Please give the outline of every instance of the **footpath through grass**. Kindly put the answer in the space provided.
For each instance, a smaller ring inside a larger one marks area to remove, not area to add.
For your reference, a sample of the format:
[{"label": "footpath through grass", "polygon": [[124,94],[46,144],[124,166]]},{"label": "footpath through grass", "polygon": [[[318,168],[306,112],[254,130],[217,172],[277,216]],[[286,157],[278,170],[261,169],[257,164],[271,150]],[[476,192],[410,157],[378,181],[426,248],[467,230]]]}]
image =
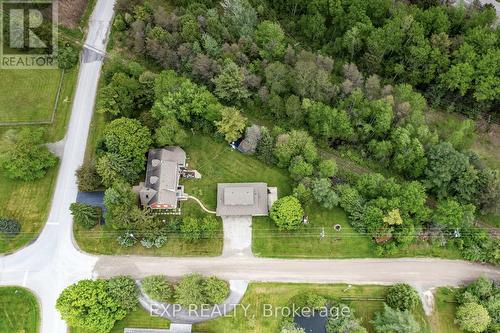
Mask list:
[{"label": "footpath through grass", "polygon": [[447,333],[459,333],[463,331],[454,323],[455,318],[456,306],[457,306],[455,297],[456,289],[441,287],[443,288],[438,288],[434,294],[435,300],[435,309],[430,319],[430,325],[432,329],[432,332]]},{"label": "footpath through grass", "polygon": [[[109,333],[123,333],[125,328],[137,328],[160,329],[167,329],[170,325],[170,323],[167,319],[156,317],[151,316],[148,312],[141,308],[139,308],[128,315],[122,320],[115,323],[115,325]],[[96,333],[90,330],[81,328],[76,328],[72,327],[69,331],[71,333]]]},{"label": "footpath through grass", "polygon": [[[370,322],[374,317],[375,312],[383,310],[383,301],[387,287],[372,285],[355,285],[350,288],[344,284],[304,284],[282,283],[251,283],[241,303],[244,307],[248,307],[246,314],[241,306],[226,317],[213,320],[195,325],[193,331],[204,333],[261,333],[278,332],[283,319],[279,307],[290,306],[293,297],[306,292],[312,292],[328,298],[333,298],[349,306],[354,312],[356,317],[362,319],[362,325],[367,328],[369,332],[373,332],[373,328]],[[413,313],[423,328],[427,326],[426,318],[421,307]],[[264,307],[273,309],[273,315],[268,316]],[[343,300],[349,297],[356,298],[356,300]],[[278,310],[275,316],[274,310]]]},{"label": "footpath through grass", "polygon": [[0,287],[0,332],[5,333],[36,333],[39,331],[40,321],[40,310],[38,302],[36,298],[32,293],[25,289],[20,287]]}]

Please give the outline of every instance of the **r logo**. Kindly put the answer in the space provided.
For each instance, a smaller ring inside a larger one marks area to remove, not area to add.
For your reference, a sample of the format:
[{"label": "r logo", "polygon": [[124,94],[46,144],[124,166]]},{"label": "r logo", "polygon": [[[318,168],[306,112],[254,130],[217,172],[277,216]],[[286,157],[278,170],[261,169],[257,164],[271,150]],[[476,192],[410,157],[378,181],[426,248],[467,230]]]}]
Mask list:
[{"label": "r logo", "polygon": [[[33,48],[46,48],[47,44],[42,41],[34,32],[32,29],[41,27],[43,20],[43,16],[40,10],[36,9],[10,9],[10,21],[9,25],[10,35],[10,48],[22,48],[26,47]],[[27,22],[28,34],[28,45],[25,45],[25,26]],[[28,12],[28,19],[25,23],[25,12]]]},{"label": "r logo", "polygon": [[56,59],[57,50],[58,14],[57,5],[59,0],[14,0],[8,1],[0,0],[0,68],[12,69],[17,68],[57,68]]}]

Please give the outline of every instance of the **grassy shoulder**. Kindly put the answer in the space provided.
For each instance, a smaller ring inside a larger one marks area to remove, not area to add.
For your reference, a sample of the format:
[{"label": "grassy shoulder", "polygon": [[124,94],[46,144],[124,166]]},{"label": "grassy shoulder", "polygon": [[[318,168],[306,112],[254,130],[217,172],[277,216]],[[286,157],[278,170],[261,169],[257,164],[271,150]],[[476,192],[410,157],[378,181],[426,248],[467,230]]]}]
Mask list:
[{"label": "grassy shoulder", "polygon": [[20,287],[0,287],[0,332],[5,333],[36,333],[39,331],[40,323],[40,308],[36,297],[29,291]]},{"label": "grassy shoulder", "polygon": [[[277,315],[268,316],[264,310],[266,306],[275,309],[289,305],[293,297],[306,292],[311,292],[329,298],[337,299],[351,308],[355,312],[355,316],[362,319],[362,325],[367,328],[369,332],[373,332],[373,328],[370,322],[376,312],[383,310],[383,301],[387,287],[372,285],[355,285],[349,288],[344,284],[304,284],[282,283],[251,283],[240,304],[248,308],[246,315],[243,310],[233,312],[226,317],[220,318],[195,325],[194,331],[202,333],[227,333],[231,332],[246,333],[259,333],[278,332],[283,319],[280,310]],[[420,323],[422,327],[428,327],[422,308],[415,310],[414,316]]]},{"label": "grassy shoulder", "polygon": [[[7,238],[0,235],[0,253],[4,253],[12,251],[25,245],[37,237],[46,220],[52,197],[52,192],[55,186],[58,170],[58,166],[48,171],[46,175],[42,178],[33,182],[28,182],[9,179],[2,169],[0,172],[0,216],[18,219],[22,226],[20,234],[15,237]],[[46,142],[53,142],[63,138],[71,112],[72,98],[76,85],[78,73],[77,69],[66,71],[60,97],[53,124],[49,125],[36,125],[46,129]],[[0,127],[0,138],[8,131],[17,129],[17,127]],[[32,91],[37,90],[31,85]],[[0,101],[0,107],[4,104]]]},{"label": "grassy shoulder", "polygon": [[456,306],[457,306],[455,298],[456,289],[441,287],[443,288],[438,288],[434,294],[435,300],[435,308],[433,313],[429,321],[433,332],[446,333],[452,333],[463,332],[454,322],[455,318]]},{"label": "grassy shoulder", "polygon": [[[151,316],[148,312],[141,308],[139,308],[129,314],[123,319],[115,323],[115,325],[109,333],[123,333],[125,328],[136,328],[159,329],[165,329],[170,326],[170,322],[167,319]],[[70,327],[69,332],[72,333],[96,333],[86,329]]]},{"label": "grassy shoulder", "polygon": [[[168,235],[166,244],[160,248],[145,248],[139,242],[131,247],[124,247],[119,245],[116,238],[124,232],[118,231],[107,225],[99,225],[87,231],[74,222],[73,226],[75,239],[80,249],[88,253],[114,255],[129,255],[127,254],[154,256],[219,256],[222,252],[223,240],[222,227],[222,223],[219,224],[219,230],[217,236],[213,238],[190,241],[186,240],[181,233],[172,233]],[[190,202],[182,202],[182,214],[203,218],[205,214],[196,203]],[[166,216],[164,219],[179,218],[175,216]]]}]

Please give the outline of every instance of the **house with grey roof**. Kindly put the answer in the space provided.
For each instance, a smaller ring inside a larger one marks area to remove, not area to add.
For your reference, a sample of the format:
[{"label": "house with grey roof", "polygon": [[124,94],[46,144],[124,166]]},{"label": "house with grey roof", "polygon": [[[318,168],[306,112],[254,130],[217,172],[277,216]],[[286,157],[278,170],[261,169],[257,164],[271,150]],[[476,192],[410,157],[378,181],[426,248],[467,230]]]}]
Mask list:
[{"label": "house with grey roof", "polygon": [[185,194],[183,185],[179,183],[181,177],[191,177],[200,178],[199,174],[195,171],[187,170],[186,157],[185,151],[179,147],[166,147],[159,149],[151,149],[149,152],[147,165],[145,182],[141,182],[135,190],[138,194],[142,206],[152,209],[175,210],[179,209],[179,201],[188,199]]},{"label": "house with grey roof", "polygon": [[277,189],[273,187],[268,187],[266,183],[219,183],[217,187],[217,205],[216,216],[267,216],[270,208],[276,199],[277,197]]}]

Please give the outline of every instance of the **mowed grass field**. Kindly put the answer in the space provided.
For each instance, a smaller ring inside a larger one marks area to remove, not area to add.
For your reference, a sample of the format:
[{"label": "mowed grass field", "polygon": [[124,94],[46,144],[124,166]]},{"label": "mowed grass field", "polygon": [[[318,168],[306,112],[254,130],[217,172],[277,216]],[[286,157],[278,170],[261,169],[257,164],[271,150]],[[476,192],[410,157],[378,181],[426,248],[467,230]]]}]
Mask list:
[{"label": "mowed grass field", "polygon": [[[373,243],[368,237],[353,230],[347,221],[347,217],[343,210],[339,208],[327,210],[314,203],[305,209],[309,220],[308,224],[295,231],[280,231],[268,217],[254,218],[252,223],[253,239],[252,247],[254,255],[266,257],[299,258],[303,257],[318,258],[360,258],[373,256]],[[335,224],[341,225],[341,231],[334,231]]]},{"label": "mowed grass field", "polygon": [[[21,232],[17,237],[9,238],[0,235],[0,253],[10,252],[21,247],[36,238],[46,221],[56,180],[58,167],[54,167],[42,178],[33,182],[27,182],[8,178],[0,167],[0,216],[18,219],[22,226]],[[52,125],[33,125],[46,129],[45,141],[50,142],[61,140],[64,136],[68,121],[71,113],[72,100],[78,74],[78,68],[66,72],[54,121]],[[5,147],[3,138],[10,132],[20,130],[20,126],[0,127],[0,154]],[[5,102],[1,100],[2,91],[0,91],[0,109],[6,107]],[[28,73],[32,70],[15,71],[11,70],[7,72],[19,72]],[[31,85],[30,90],[35,93],[38,87]],[[21,88],[27,91],[29,83]],[[55,76],[53,80],[59,80],[59,76]]]},{"label": "mowed grass field", "polygon": [[[370,322],[374,317],[375,312],[381,311],[387,287],[372,285],[354,285],[350,288],[344,284],[304,284],[282,283],[251,283],[241,302],[243,306],[248,307],[246,315],[242,307],[227,316],[195,325],[193,331],[204,333],[261,333],[278,332],[283,319],[281,311],[277,311],[277,316],[274,311],[281,307],[290,306],[294,297],[303,293],[311,292],[344,303],[354,312],[356,317],[362,319],[362,324],[369,332],[373,332],[373,328]],[[414,311],[414,315],[423,328],[428,326],[422,308],[420,308]],[[273,309],[273,316],[266,315],[265,307]],[[342,300],[349,297],[357,299],[354,301]]]},{"label": "mowed grass field", "polygon": [[38,302],[36,298],[32,293],[25,289],[20,287],[0,287],[0,332],[5,333],[36,333],[39,331],[40,321],[40,310]]},{"label": "mowed grass field", "polygon": [[[141,308],[139,308],[128,315],[122,320],[115,323],[115,325],[109,333],[123,333],[125,328],[137,328],[160,329],[167,329],[170,325],[169,321],[163,318],[155,317],[151,316],[148,312]],[[73,327],[69,329],[69,333],[96,333],[90,330],[81,328],[75,328]]]},{"label": "mowed grass field", "polygon": [[0,76],[2,79],[2,89],[0,89],[0,123],[5,122],[9,123],[22,122],[31,122],[50,121],[58,88],[61,78],[61,70],[57,69],[40,69],[18,70],[10,70],[0,69]]}]

